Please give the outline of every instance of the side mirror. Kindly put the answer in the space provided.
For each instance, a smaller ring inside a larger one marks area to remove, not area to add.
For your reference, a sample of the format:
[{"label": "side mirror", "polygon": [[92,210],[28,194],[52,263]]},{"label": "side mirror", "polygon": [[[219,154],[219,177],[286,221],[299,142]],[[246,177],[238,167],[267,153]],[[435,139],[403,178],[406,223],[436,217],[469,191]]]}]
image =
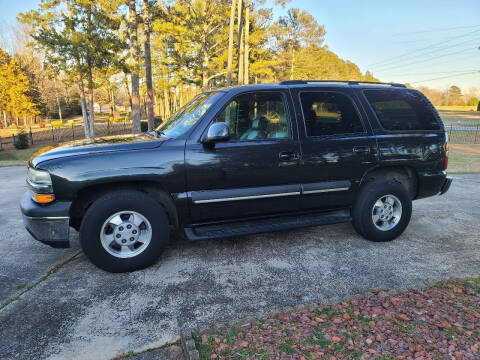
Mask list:
[{"label": "side mirror", "polygon": [[228,141],[230,138],[229,127],[225,122],[219,122],[211,124],[204,139],[203,138],[203,143],[213,143],[217,142]]}]

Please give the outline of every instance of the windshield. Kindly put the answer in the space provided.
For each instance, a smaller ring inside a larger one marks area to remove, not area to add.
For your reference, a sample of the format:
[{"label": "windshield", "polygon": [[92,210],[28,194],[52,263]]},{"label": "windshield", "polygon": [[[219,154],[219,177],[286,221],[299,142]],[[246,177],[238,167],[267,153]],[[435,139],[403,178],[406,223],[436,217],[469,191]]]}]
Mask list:
[{"label": "windshield", "polygon": [[197,96],[181,108],[178,112],[173,115],[164,123],[159,126],[156,130],[162,133],[163,136],[174,138],[182,135],[188,131],[191,127],[195,125],[198,121],[205,113],[223,94],[220,92],[210,92],[206,93],[203,93]]}]

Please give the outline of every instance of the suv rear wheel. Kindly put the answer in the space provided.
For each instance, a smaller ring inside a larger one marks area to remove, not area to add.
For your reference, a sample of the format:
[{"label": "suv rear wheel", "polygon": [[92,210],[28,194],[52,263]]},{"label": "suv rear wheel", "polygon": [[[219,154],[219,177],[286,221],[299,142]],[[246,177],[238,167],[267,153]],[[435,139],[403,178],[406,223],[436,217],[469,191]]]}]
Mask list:
[{"label": "suv rear wheel", "polygon": [[408,225],[411,217],[412,207],[412,203],[407,191],[400,182],[375,180],[367,184],[362,188],[353,208],[353,225],[357,232],[368,240],[379,242],[392,240],[401,235]]},{"label": "suv rear wheel", "polygon": [[162,206],[142,192],[130,190],[120,190],[105,194],[99,198],[92,204],[84,215],[80,229],[80,240],[83,251],[90,260],[101,269],[111,272],[124,272],[133,271],[145,268],[152,264],[157,260],[168,243],[169,233],[168,218]]}]

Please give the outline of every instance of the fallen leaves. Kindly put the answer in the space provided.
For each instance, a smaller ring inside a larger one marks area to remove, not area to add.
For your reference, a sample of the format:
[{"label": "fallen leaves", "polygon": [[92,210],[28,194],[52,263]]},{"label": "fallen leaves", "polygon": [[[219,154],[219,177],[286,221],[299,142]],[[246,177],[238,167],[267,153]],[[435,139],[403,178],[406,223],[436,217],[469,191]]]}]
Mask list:
[{"label": "fallen leaves", "polygon": [[410,317],[406,316],[408,315],[402,314],[398,314],[396,315],[397,319],[404,321],[411,321]]},{"label": "fallen leaves", "polygon": [[386,294],[383,289],[375,295],[332,304],[307,310],[303,308],[287,313],[282,313],[270,319],[248,322],[223,334],[202,335],[196,341],[203,358],[215,360],[244,358],[249,359],[297,359],[301,360],[314,359],[426,359],[480,359],[480,280],[474,279],[442,282],[423,290],[414,289],[402,291],[392,296]]}]

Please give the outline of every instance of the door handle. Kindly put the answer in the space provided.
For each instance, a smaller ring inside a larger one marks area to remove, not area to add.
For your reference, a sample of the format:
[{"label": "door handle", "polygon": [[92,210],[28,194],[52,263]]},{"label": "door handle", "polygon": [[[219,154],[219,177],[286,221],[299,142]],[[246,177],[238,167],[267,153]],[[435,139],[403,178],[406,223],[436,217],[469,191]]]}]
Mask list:
[{"label": "door handle", "polygon": [[370,147],[366,146],[357,146],[353,148],[353,152],[357,154],[365,154],[370,153],[371,150]]},{"label": "door handle", "polygon": [[284,151],[286,152],[280,152],[279,154],[279,158],[281,161],[285,161],[298,160],[299,158],[299,154],[292,152],[288,152]]}]

